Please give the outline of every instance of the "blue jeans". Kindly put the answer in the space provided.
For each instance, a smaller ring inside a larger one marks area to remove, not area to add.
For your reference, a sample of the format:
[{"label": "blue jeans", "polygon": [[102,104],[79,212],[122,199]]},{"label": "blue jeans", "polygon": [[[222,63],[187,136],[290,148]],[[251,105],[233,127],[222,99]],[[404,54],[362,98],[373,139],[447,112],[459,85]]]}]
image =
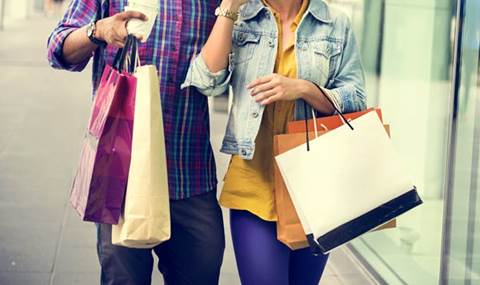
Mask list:
[{"label": "blue jeans", "polygon": [[[171,239],[157,246],[153,250],[159,259],[158,267],[164,278],[166,285],[211,285],[218,284],[220,269],[222,263],[225,244],[222,214],[216,198],[215,190],[211,192],[183,200],[170,201],[171,217]],[[101,285],[151,285],[151,276],[153,268],[153,258],[151,249],[135,249],[112,245],[111,240],[111,225],[102,224],[97,226],[97,250],[101,267]]]}]

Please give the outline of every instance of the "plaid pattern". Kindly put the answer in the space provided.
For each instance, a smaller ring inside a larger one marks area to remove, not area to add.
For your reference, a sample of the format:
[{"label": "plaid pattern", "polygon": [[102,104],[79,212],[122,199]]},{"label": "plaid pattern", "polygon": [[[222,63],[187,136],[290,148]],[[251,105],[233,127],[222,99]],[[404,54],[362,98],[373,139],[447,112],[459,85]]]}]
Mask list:
[{"label": "plaid pattern", "polygon": [[[162,103],[169,177],[170,199],[183,199],[216,189],[217,181],[214,157],[209,138],[209,119],[207,99],[194,88],[187,88],[180,91],[180,85],[184,80],[191,61],[200,51],[215,21],[214,10],[219,4],[218,0],[213,1],[199,0],[161,0],[160,5],[160,11],[150,37],[146,43],[139,46],[139,51],[142,64],[153,64],[157,66],[159,73],[161,99]],[[48,58],[52,67],[74,71],[80,71],[84,69],[88,61],[73,65],[65,63],[62,59],[62,49],[63,43],[68,34],[77,29],[86,25],[95,19],[121,12],[127,4],[127,0],[112,0],[108,1],[92,0],[72,0],[64,17],[55,28],[48,41]],[[98,49],[93,56],[93,95],[105,64],[112,64],[116,49],[110,46],[104,49]]]}]

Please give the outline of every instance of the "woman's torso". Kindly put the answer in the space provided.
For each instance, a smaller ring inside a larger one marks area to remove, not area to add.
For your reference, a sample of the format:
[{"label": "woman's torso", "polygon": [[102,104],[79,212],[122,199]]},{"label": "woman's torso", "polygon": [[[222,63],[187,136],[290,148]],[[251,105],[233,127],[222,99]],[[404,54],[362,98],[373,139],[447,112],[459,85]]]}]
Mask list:
[{"label": "woman's torso", "polygon": [[[273,172],[274,172],[273,145],[273,136],[285,133],[288,122],[293,119],[294,107],[294,101],[278,101],[266,106],[264,110],[259,130],[255,140],[256,150],[252,160],[245,160],[237,155],[233,155],[228,169],[224,179],[224,184],[219,203],[228,208],[247,210],[265,220],[272,221],[277,219],[275,208]],[[279,15],[274,12],[276,22],[279,32],[279,42],[275,62],[274,72],[289,78],[297,78],[297,68],[293,35],[310,1],[304,0],[293,22],[282,25]]]},{"label": "woman's torso", "polygon": [[[276,22],[271,10],[264,6],[261,0],[252,0],[241,11],[241,18],[235,25],[233,33],[233,71],[231,83],[233,90],[233,104],[230,113],[226,133],[222,145],[221,151],[230,154],[236,154],[245,159],[252,159],[255,147],[255,139],[261,126],[264,108],[251,97],[245,86],[254,79],[274,72],[279,37]],[[333,75],[339,67],[342,56],[350,56],[342,53],[346,34],[349,24],[346,16],[329,8],[323,1],[313,0],[309,5],[300,22],[296,32],[294,44],[296,61],[297,77],[315,82],[321,86],[328,87]],[[300,108],[301,104],[296,104],[294,112],[295,119],[301,119],[305,116]]]}]

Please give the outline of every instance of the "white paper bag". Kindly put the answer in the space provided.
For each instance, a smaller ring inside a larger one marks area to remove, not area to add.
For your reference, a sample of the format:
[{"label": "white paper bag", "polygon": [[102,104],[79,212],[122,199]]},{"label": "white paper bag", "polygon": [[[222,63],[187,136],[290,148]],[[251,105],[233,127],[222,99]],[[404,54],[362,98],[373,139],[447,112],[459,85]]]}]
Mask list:
[{"label": "white paper bag", "polygon": [[140,66],[134,74],[137,79],[137,84],[133,132],[131,161],[123,214],[118,225],[112,225],[112,244],[135,248],[151,248],[170,238],[170,215],[169,202],[168,179],[162,116],[159,89],[159,83],[156,66]]},{"label": "white paper bag", "polygon": [[385,223],[421,203],[420,199],[406,169],[403,168],[391,142],[376,112],[372,111],[350,122],[354,129],[350,129],[348,125],[344,125],[310,141],[310,151],[303,145],[275,157],[279,168],[312,248],[325,253],[380,225]]}]

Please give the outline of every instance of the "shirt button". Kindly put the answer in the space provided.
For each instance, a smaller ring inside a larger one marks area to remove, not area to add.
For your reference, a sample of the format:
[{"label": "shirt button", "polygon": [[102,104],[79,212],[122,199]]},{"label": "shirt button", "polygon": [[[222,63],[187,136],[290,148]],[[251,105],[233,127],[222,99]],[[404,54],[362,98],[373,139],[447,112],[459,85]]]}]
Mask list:
[{"label": "shirt button", "polygon": [[174,44],[172,44],[172,49],[173,51],[177,51],[177,46]]},{"label": "shirt button", "polygon": [[258,112],[253,112],[252,114],[253,118],[257,118],[259,116]]},{"label": "shirt button", "polygon": [[270,47],[274,47],[275,44],[274,44],[273,40],[269,40],[269,42],[268,43]]},{"label": "shirt button", "polygon": [[246,150],[244,149],[242,149],[241,152],[242,155],[246,156],[247,154]]}]

